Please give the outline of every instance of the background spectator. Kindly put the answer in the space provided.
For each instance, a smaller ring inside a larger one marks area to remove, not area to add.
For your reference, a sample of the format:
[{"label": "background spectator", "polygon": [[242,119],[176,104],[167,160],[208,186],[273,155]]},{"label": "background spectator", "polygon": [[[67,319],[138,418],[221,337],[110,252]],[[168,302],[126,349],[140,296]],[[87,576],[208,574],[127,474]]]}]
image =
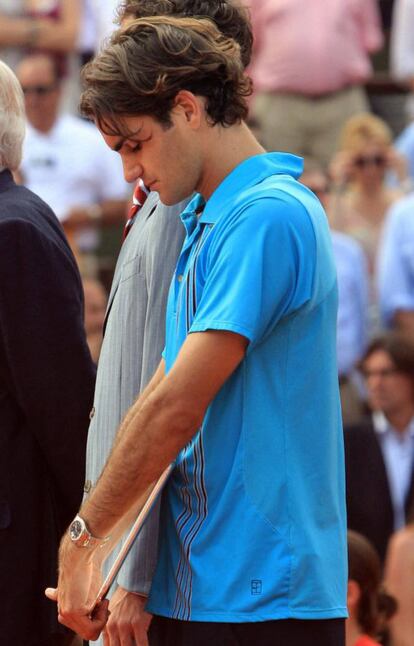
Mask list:
[{"label": "background spectator", "polygon": [[[368,113],[364,113],[353,117],[346,122],[343,128],[338,152],[332,161],[330,169],[333,180],[333,189],[329,212],[331,224],[334,229],[348,234],[360,243],[366,255],[370,279],[369,320],[370,333],[378,332],[380,328],[380,320],[374,276],[378,248],[386,213],[392,203],[403,195],[401,184],[405,180],[407,175],[405,160],[396,152],[392,145],[392,133],[387,124],[380,118]],[[400,188],[390,187],[386,181],[386,173],[391,170],[395,171],[400,182]]]},{"label": "background spectator", "polygon": [[2,598],[0,621],[1,642],[18,646],[64,646],[68,641],[58,623],[55,610],[45,598],[43,592],[50,579],[56,579],[57,550],[60,537],[79,505],[83,485],[88,415],[92,402],[95,372],[86,343],[83,321],[83,302],[80,277],[73,257],[58,221],[48,206],[38,197],[23,187],[15,185],[10,171],[18,167],[25,127],[23,96],[19,83],[7,66],[0,62],[0,316],[0,413],[1,435],[0,468],[0,591]]},{"label": "background spectator", "polygon": [[49,204],[63,224],[80,255],[82,269],[90,274],[96,273],[94,253],[98,243],[98,234],[102,225],[124,220],[128,187],[122,176],[121,164],[116,153],[109,150],[94,126],[76,117],[59,113],[61,86],[54,60],[48,56],[42,54],[30,56],[22,60],[17,69],[17,74],[23,88],[28,123],[21,170],[23,182]]},{"label": "background spectator", "polygon": [[373,413],[364,423],[345,428],[348,527],[361,533],[372,541],[383,561],[388,541],[393,532],[403,526],[407,522],[414,500],[414,346],[408,340],[391,335],[379,338],[371,342],[361,362],[361,368],[365,381],[369,406]]},{"label": "background spectator", "polygon": [[[355,373],[355,366],[365,351],[367,340],[368,273],[366,260],[360,245],[349,236],[333,230],[331,232],[338,282],[337,352],[343,423],[350,424],[361,420],[364,410]],[[328,174],[321,169],[316,168],[304,171],[300,181],[313,191],[321,201],[328,214],[330,209]]]},{"label": "background spectator", "polygon": [[339,149],[330,166],[335,191],[330,207],[330,218],[334,228],[352,236],[362,245],[367,257],[370,273],[374,271],[376,255],[385,215],[390,205],[403,195],[403,191],[389,187],[385,181],[386,173],[389,169],[395,170],[401,183],[407,176],[405,160],[397,154],[392,145],[392,131],[382,119],[368,113],[362,113],[348,120],[343,127],[339,144]]},{"label": "background spectator", "polygon": [[80,0],[0,0],[0,57],[7,62],[10,66],[15,67],[19,61],[28,51],[33,49],[48,50],[59,55],[66,54],[74,51],[78,37],[82,5]]},{"label": "background spectator", "polygon": [[364,536],[353,531],[348,531],[348,586],[347,601],[349,616],[346,622],[346,646],[380,646],[376,639],[396,610],[396,603],[393,597],[386,593],[382,587],[382,575],[380,559],[374,547]]},{"label": "background spectator", "polygon": [[392,326],[414,339],[414,201],[414,196],[412,195],[397,202],[390,211],[385,226],[378,257],[378,287],[381,311],[385,325]]},{"label": "background spectator", "polygon": [[267,149],[289,151],[317,161],[326,167],[336,148],[338,138],[343,122],[352,115],[366,110],[368,105],[362,84],[371,76],[370,53],[380,48],[383,42],[376,0],[339,0],[332,2],[301,0],[255,0],[249,3],[255,39],[251,72],[256,93],[252,109],[253,117],[258,121],[262,142]]}]

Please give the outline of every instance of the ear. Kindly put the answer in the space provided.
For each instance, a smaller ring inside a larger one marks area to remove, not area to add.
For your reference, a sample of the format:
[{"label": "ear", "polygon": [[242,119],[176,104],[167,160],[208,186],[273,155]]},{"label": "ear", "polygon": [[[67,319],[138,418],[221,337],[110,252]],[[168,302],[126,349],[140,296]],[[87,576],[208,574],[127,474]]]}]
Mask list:
[{"label": "ear", "polygon": [[204,114],[204,105],[203,100],[198,97],[188,90],[180,90],[175,97],[172,112],[177,116],[181,116],[192,129],[198,129],[202,121]]},{"label": "ear", "polygon": [[355,580],[351,579],[348,580],[347,595],[347,603],[348,609],[350,613],[357,607],[361,594],[360,586]]}]

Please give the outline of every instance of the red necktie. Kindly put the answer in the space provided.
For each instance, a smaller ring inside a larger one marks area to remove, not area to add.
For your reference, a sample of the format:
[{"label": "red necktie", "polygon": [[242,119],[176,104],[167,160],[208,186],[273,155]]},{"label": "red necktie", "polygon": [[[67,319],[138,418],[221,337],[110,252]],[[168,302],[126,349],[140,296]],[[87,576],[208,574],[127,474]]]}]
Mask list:
[{"label": "red necktie", "polygon": [[139,180],[135,188],[133,196],[132,205],[129,211],[128,215],[128,219],[124,228],[123,240],[125,240],[131,229],[134,223],[138,213],[144,204],[148,196],[149,192],[142,181],[143,180]]}]

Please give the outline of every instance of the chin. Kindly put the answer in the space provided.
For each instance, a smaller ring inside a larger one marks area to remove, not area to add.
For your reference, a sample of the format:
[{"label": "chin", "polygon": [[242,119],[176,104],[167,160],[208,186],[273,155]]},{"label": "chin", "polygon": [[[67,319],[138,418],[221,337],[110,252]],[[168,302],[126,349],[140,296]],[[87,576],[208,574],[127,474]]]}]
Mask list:
[{"label": "chin", "polygon": [[162,203],[166,206],[173,206],[184,200],[187,196],[185,195],[180,194],[176,194],[172,195],[167,193],[159,192],[159,196]]}]

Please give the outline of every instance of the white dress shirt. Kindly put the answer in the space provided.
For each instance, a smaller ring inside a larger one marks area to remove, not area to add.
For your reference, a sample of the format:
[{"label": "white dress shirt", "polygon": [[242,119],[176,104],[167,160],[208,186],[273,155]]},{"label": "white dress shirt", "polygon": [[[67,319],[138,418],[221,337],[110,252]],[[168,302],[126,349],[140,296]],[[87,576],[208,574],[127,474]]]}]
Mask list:
[{"label": "white dress shirt", "polygon": [[396,431],[390,424],[382,412],[378,411],[373,414],[373,425],[378,437],[386,469],[394,513],[394,531],[406,525],[405,508],[405,501],[411,481],[414,461],[414,417],[404,432]]},{"label": "white dress shirt", "polygon": [[[122,164],[119,155],[107,147],[98,131],[92,124],[70,115],[61,115],[48,133],[39,132],[28,124],[24,145],[21,169],[25,185],[44,200],[52,209],[60,221],[65,221],[72,207],[86,207],[108,200],[126,199],[130,192],[130,188],[123,178]],[[81,251],[92,251],[97,243],[97,233],[95,229],[88,229],[79,234],[78,243]]]}]

